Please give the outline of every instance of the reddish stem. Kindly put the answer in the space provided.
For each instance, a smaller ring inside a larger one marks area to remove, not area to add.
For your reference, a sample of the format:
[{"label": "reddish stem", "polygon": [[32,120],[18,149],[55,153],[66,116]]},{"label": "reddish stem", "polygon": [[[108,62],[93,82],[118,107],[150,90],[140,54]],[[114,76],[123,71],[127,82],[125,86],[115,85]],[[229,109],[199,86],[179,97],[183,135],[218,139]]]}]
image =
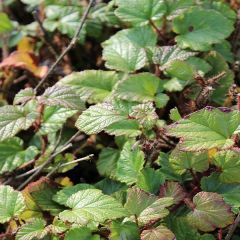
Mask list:
[{"label": "reddish stem", "polygon": [[240,92],[237,96],[237,103],[238,111],[240,111]]},{"label": "reddish stem", "polygon": [[223,238],[223,233],[221,227],[218,231],[218,240],[222,240]]}]

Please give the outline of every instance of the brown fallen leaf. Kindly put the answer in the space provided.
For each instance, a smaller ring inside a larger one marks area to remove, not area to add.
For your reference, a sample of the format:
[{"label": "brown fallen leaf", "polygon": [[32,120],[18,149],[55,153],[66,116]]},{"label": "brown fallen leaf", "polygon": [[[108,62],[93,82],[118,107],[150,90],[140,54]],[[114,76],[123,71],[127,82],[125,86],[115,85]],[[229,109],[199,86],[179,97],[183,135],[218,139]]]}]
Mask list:
[{"label": "brown fallen leaf", "polygon": [[46,66],[38,66],[38,63],[36,57],[32,53],[23,51],[15,51],[1,62],[0,64],[0,68],[8,68],[13,67],[25,69],[29,71],[35,75],[37,77],[41,78],[47,73],[48,67]]}]

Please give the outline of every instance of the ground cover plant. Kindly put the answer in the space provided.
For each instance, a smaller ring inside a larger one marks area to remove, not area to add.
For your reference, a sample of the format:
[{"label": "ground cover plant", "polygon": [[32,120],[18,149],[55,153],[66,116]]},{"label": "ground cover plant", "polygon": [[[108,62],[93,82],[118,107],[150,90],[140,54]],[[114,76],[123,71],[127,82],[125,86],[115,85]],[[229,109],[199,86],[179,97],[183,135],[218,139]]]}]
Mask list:
[{"label": "ground cover plant", "polygon": [[240,234],[240,87],[240,2],[236,0],[106,0],[6,0],[0,2],[0,45],[1,49],[0,80],[0,239],[34,240],[38,239],[51,240],[202,240],[240,240]]}]

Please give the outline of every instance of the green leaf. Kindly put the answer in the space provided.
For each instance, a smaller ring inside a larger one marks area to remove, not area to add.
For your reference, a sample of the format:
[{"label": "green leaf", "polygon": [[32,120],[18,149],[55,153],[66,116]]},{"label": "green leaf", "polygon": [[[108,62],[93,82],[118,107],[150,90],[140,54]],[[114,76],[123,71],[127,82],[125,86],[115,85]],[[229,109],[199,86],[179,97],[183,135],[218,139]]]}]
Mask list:
[{"label": "green leaf", "polygon": [[22,192],[14,191],[14,189],[12,187],[4,185],[1,185],[0,188],[0,223],[5,223],[12,219],[13,218],[18,216],[24,211],[25,207],[24,199],[22,194],[20,193]]},{"label": "green leaf", "polygon": [[7,14],[2,12],[0,12],[0,34],[7,33],[7,32],[11,32],[13,29],[14,28],[12,23]]},{"label": "green leaf", "polygon": [[38,115],[35,111],[31,112],[26,108],[18,106],[14,106],[8,105],[0,108],[0,141],[2,141],[8,138],[10,138],[14,136],[19,132],[22,130],[26,130],[33,124],[36,119]]},{"label": "green leaf", "polygon": [[110,148],[104,148],[99,155],[99,158],[96,164],[97,168],[98,171],[101,176],[114,177],[116,174],[117,162],[119,158],[120,154],[120,152],[118,149]]},{"label": "green leaf", "polygon": [[226,149],[234,145],[234,141],[231,139],[234,133],[238,127],[240,123],[240,113],[237,111],[230,111],[226,109],[221,109],[211,108],[207,107],[207,108],[201,110],[190,115],[189,117],[169,126],[168,131],[169,135],[182,138],[182,141],[179,147],[182,150],[192,151],[196,151],[214,148]]},{"label": "green leaf", "polygon": [[160,70],[165,70],[169,68],[174,61],[178,60],[183,61],[197,54],[197,53],[180,49],[177,45],[173,45],[175,46],[165,46],[157,48],[156,49],[153,57],[153,61],[154,63],[159,65]]},{"label": "green leaf", "polygon": [[18,167],[27,162],[34,159],[34,157],[38,154],[38,150],[35,146],[31,146],[24,150],[23,147],[23,142],[20,138],[14,137],[0,142],[0,174],[7,172],[10,172],[14,170]]},{"label": "green leaf", "polygon": [[190,8],[188,7],[194,6],[195,2],[194,0],[170,0],[166,1],[167,8],[167,12],[168,18],[170,20],[175,17],[179,15],[186,10]]},{"label": "green leaf", "polygon": [[85,240],[100,240],[100,237],[96,235],[94,237],[92,234],[90,229],[86,227],[82,227],[80,228],[73,228],[68,231],[65,236],[64,240],[74,240],[78,239]]},{"label": "green leaf", "polygon": [[233,54],[231,49],[232,47],[230,43],[228,41],[224,40],[220,43],[216,44],[213,46],[213,50],[221,54],[226,61],[230,63],[233,63],[234,59],[234,54]]},{"label": "green leaf", "polygon": [[220,79],[217,83],[217,86],[213,93],[211,97],[212,101],[216,102],[218,104],[223,105],[224,102],[227,94],[230,87],[234,82],[234,75],[232,71],[230,70],[228,65],[224,58],[219,54],[217,52],[211,51],[207,56],[206,54],[205,60],[212,66],[212,70],[205,76],[207,77],[211,77],[216,75],[222,72],[226,73],[224,77]]},{"label": "green leaf", "polygon": [[218,193],[222,196],[223,196],[225,202],[230,205],[237,210],[237,213],[239,211],[240,203],[240,185],[238,184],[230,184],[222,183],[219,178],[219,174],[215,173],[212,173],[209,177],[203,177],[201,180],[201,189],[204,191],[210,192],[214,192]]},{"label": "green leaf", "polygon": [[175,171],[176,173],[181,175],[185,173],[186,171],[191,169],[196,172],[202,172],[206,171],[209,167],[208,155],[207,152],[203,152],[195,153],[180,151],[178,149],[174,149],[171,153],[169,160],[170,163],[172,167]]},{"label": "green leaf", "polygon": [[230,151],[226,151],[218,152],[214,157],[213,163],[219,168],[221,169],[221,172],[219,178],[223,183],[240,183],[239,169],[240,165],[240,154],[238,151],[234,151],[228,150]]},{"label": "green leaf", "polygon": [[[82,13],[82,8],[78,6],[72,6],[54,5],[50,5],[45,8],[46,18],[43,23],[44,28],[49,31],[52,32],[56,30],[58,30],[63,34],[67,34],[71,39],[74,35],[76,30],[79,25],[80,14]],[[84,41],[86,34],[86,26],[85,23],[81,32],[79,41],[82,43]]]},{"label": "green leaf", "polygon": [[189,48],[195,50],[206,51],[210,49],[211,45],[215,43],[219,43],[230,35],[233,30],[233,23],[224,16],[218,12],[214,10],[209,10],[203,9],[199,7],[193,7],[188,10],[174,19],[173,24],[173,31],[180,35],[175,38],[180,48]]},{"label": "green leaf", "polygon": [[188,81],[192,80],[194,78],[194,74],[195,74],[194,70],[192,66],[186,62],[180,60],[177,60],[173,61],[167,70],[167,73],[172,77],[179,79],[179,80]]},{"label": "green leaf", "polygon": [[57,132],[61,128],[68,118],[72,117],[77,111],[76,110],[68,109],[60,107],[54,106],[48,106],[44,108],[43,116],[40,131],[40,133],[44,135],[46,134],[53,133]]},{"label": "green leaf", "polygon": [[200,230],[205,232],[209,232],[214,230],[217,228],[223,228],[233,223],[234,219],[234,216],[229,205],[226,204],[220,194],[215,193],[203,192],[199,192],[199,193],[195,195],[193,199],[193,203],[195,204],[195,207],[192,212],[188,214],[188,219],[189,223]]},{"label": "green leaf", "polygon": [[171,92],[182,91],[183,90],[185,85],[186,85],[186,82],[182,80],[180,80],[176,78],[172,78],[172,79],[165,82],[163,86],[165,90],[169,91],[167,92]]},{"label": "green leaf", "polygon": [[108,195],[112,195],[117,192],[122,190],[126,190],[127,186],[125,184],[118,181],[113,180],[108,178],[104,178],[104,179],[98,182],[94,185],[97,189],[100,189],[103,193]]},{"label": "green leaf", "polygon": [[110,227],[111,232],[110,239],[113,240],[120,240],[118,239],[125,240],[139,240],[140,238],[138,226],[134,223],[130,222],[121,223],[119,222],[113,221]]},{"label": "green leaf", "polygon": [[127,215],[127,213],[118,201],[111,197],[103,194],[100,190],[94,189],[90,189],[86,190],[82,190],[74,194],[68,199],[66,205],[72,210],[66,210],[60,213],[59,216],[63,221],[85,225],[91,221],[99,222],[103,222],[108,219],[109,220],[120,218]]},{"label": "green leaf", "polygon": [[117,0],[118,9],[115,12],[118,17],[124,21],[129,22],[133,24],[147,24],[150,20],[153,21],[161,19],[164,14],[165,14],[166,10],[166,6],[164,1],[162,0],[130,0],[132,1],[124,0]]},{"label": "green leaf", "polygon": [[47,179],[43,178],[33,184],[28,186],[27,188],[28,192],[32,198],[33,200],[42,211],[46,211],[51,213],[52,215],[56,215],[64,208],[61,206],[57,203],[53,201],[53,197],[56,193],[57,192],[57,188],[55,188],[49,183]]},{"label": "green leaf", "polygon": [[143,128],[147,129],[147,130],[152,128],[157,122],[158,118],[158,116],[155,111],[155,109],[152,102],[145,102],[147,103],[140,104],[132,107],[132,111],[129,116],[137,120],[143,127]]},{"label": "green leaf", "polygon": [[234,23],[236,19],[236,13],[231,7],[229,4],[222,2],[218,2],[218,1],[216,2],[214,1],[210,3],[210,4],[206,2],[206,8],[209,7],[211,9],[213,9],[217,11],[230,20]]},{"label": "green leaf", "polygon": [[118,98],[126,100],[136,101],[140,102],[147,101],[153,101],[157,92],[159,88],[162,89],[161,84],[160,86],[161,81],[159,78],[154,75],[150,73],[139,73],[141,74],[136,74],[130,76],[120,83],[118,85],[114,93]]},{"label": "green leaf", "polygon": [[111,135],[120,136],[125,135],[129,137],[135,137],[141,135],[140,127],[138,122],[136,120],[132,119],[127,119],[129,120],[123,120],[112,124],[105,129],[106,132]]},{"label": "green leaf", "polygon": [[72,88],[68,86],[54,85],[54,86],[47,88],[43,94],[39,98],[38,96],[38,101],[43,104],[49,106],[60,106],[66,108],[74,109],[76,110],[80,110],[84,108],[84,103],[81,99],[78,93]]},{"label": "green leaf", "polygon": [[139,174],[143,167],[144,163],[144,154],[141,150],[139,146],[133,146],[133,143],[128,141],[124,145],[117,163],[116,178],[120,181],[128,184],[129,185],[136,183]]},{"label": "green leaf", "polygon": [[33,219],[31,219],[31,221],[21,226],[21,227],[17,233],[16,238],[16,240],[26,240],[43,239],[48,233],[47,228],[45,228],[46,224],[45,220],[37,218]]},{"label": "green leaf", "polygon": [[181,116],[177,108],[176,107],[170,110],[170,119],[174,121],[177,121],[181,119]]},{"label": "green leaf", "polygon": [[25,103],[30,100],[34,98],[35,96],[34,90],[31,88],[26,88],[22,90],[17,93],[14,98],[14,105],[22,103]]},{"label": "green leaf", "polygon": [[59,81],[58,84],[71,87],[75,89],[80,95],[81,96],[85,97],[89,103],[98,103],[103,101],[111,92],[114,86],[118,80],[118,75],[113,71],[91,70],[84,70],[86,71],[79,72],[75,72],[69,75],[68,75]]},{"label": "green leaf", "polygon": [[160,225],[160,226],[148,230],[144,230],[141,234],[141,240],[174,240],[175,238],[174,234],[167,228],[164,226]]},{"label": "green leaf", "polygon": [[[171,206],[173,203],[173,199],[171,198],[159,198],[154,195],[149,194],[138,188],[134,187],[129,189],[128,190],[128,194],[126,203],[124,207],[133,215],[137,217],[138,219],[139,224],[146,224],[150,222],[150,221],[154,221],[158,219],[160,219],[168,215],[169,211],[168,212],[167,207]],[[134,219],[134,217],[131,218]]]},{"label": "green leaf", "polygon": [[144,168],[140,173],[138,176],[136,185],[143,190],[150,193],[157,194],[159,190],[161,185],[163,184],[165,180],[164,176],[159,170],[155,170],[151,168]]},{"label": "green leaf", "polygon": [[194,71],[202,76],[203,76],[207,73],[212,69],[212,66],[205,60],[201,58],[195,57],[191,57],[189,58],[185,61],[193,67]]},{"label": "green leaf", "polygon": [[189,240],[215,240],[215,237],[209,234],[200,235],[196,228],[193,228],[190,224],[186,217],[180,217],[173,215],[170,216],[166,218],[168,218],[167,220],[168,226],[175,235],[176,237],[176,239]]},{"label": "green leaf", "polygon": [[116,122],[127,119],[126,118],[125,114],[120,113],[116,110],[112,104],[108,103],[104,103],[98,104],[90,107],[81,114],[76,123],[76,127],[81,130],[88,134],[93,134],[101,132],[103,129],[107,127]]},{"label": "green leaf", "polygon": [[107,68],[113,69],[125,72],[133,72],[137,70],[142,68],[146,63],[147,59],[146,48],[155,46],[157,40],[156,35],[150,28],[146,27],[139,27],[137,28],[129,29],[120,31],[113,36],[102,44],[103,48],[103,59],[107,61],[105,64]]},{"label": "green leaf", "polygon": [[73,186],[63,188],[63,189],[59,191],[54,195],[52,199],[58,203],[62,205],[66,205],[66,203],[69,197],[74,194],[80,191],[80,190],[95,189],[95,187],[93,185],[81,183]]}]

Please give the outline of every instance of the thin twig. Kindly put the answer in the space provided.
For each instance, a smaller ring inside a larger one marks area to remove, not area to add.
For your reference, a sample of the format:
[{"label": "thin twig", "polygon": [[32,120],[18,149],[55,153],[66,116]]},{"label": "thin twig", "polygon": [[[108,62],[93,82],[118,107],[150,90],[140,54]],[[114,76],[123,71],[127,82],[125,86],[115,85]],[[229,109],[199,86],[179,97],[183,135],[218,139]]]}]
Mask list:
[{"label": "thin twig", "polygon": [[19,186],[17,190],[21,190],[37,176],[39,175],[46,166],[50,164],[57,155],[63,152],[72,146],[72,144],[70,143],[66,145],[65,145],[61,148],[62,149],[52,154],[47,161],[43,164],[42,164],[40,168],[25,181]]},{"label": "thin twig", "polygon": [[234,222],[230,227],[228,232],[225,238],[225,240],[230,240],[231,239],[233,234],[237,227],[240,222],[240,213],[239,213],[236,218]]},{"label": "thin twig", "polygon": [[53,72],[56,67],[61,61],[68,52],[73,48],[76,43],[78,39],[85,22],[92,6],[95,4],[95,0],[90,0],[90,1],[87,8],[82,17],[79,25],[75,33],[75,34],[70,43],[67,47],[61,54],[56,61],[50,68],[47,73],[41,80],[37,85],[34,90],[36,93],[38,90],[41,86],[47,79],[52,72]]},{"label": "thin twig", "polygon": [[34,19],[35,19],[39,26],[43,34],[42,40],[44,41],[44,42],[48,47],[53,56],[57,59],[58,57],[58,55],[56,51],[55,50],[54,46],[52,44],[48,34],[43,25],[41,20],[40,19],[38,15],[38,11],[37,10],[33,12]]},{"label": "thin twig", "polygon": [[92,154],[91,154],[87,156],[79,159],[73,160],[73,161],[61,164],[59,164],[48,173],[47,176],[49,178],[60,168],[66,166],[80,162],[84,161],[91,160],[94,155]]}]

